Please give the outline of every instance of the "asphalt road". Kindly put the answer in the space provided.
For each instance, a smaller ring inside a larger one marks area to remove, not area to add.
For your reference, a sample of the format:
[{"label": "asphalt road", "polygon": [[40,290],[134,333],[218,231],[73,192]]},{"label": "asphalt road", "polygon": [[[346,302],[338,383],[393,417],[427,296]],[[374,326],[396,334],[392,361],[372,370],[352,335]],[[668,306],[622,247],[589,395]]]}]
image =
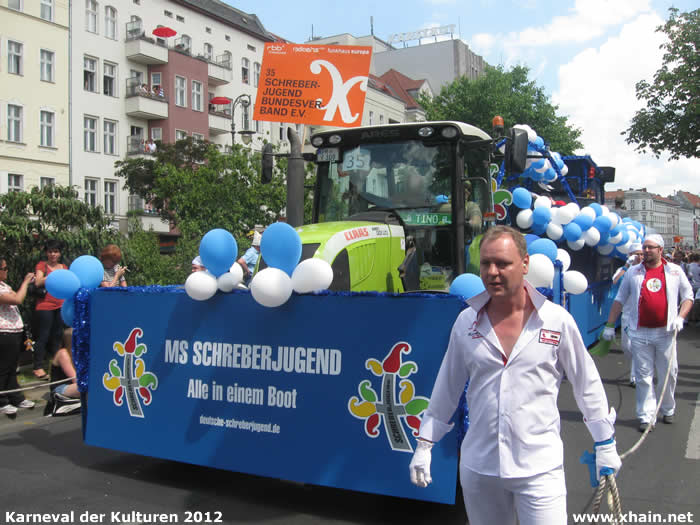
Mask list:
[{"label": "asphalt road", "polygon": [[[357,493],[268,479],[86,446],[82,443],[80,416],[44,418],[39,407],[33,411],[25,410],[14,420],[0,416],[0,477],[3,481],[0,499],[0,523],[10,523],[22,513],[72,513],[73,523],[80,523],[89,516],[97,523],[118,523],[110,513],[117,511],[122,522],[143,523],[147,518],[129,513],[175,513],[178,523],[185,523],[189,515],[191,523],[340,524],[465,524],[466,514],[461,502],[451,506]],[[700,329],[688,328],[680,334],[678,349],[680,368],[676,397],[678,406],[675,425],[666,425],[660,422],[639,450],[626,460],[618,477],[623,510],[648,516],[655,512],[667,519],[667,513],[686,513],[685,523],[700,523]],[[559,399],[565,455],[569,515],[589,509],[593,493],[588,482],[588,472],[578,461],[583,449],[591,449],[592,443],[573,398],[570,385],[564,382]],[[634,389],[626,385],[626,365],[620,351],[614,351],[605,358],[596,358],[611,405],[618,411],[617,433],[618,449],[621,453],[631,447],[640,436],[634,414]],[[45,390],[31,392],[29,397],[41,400]],[[407,469],[395,475],[407,476]]]}]

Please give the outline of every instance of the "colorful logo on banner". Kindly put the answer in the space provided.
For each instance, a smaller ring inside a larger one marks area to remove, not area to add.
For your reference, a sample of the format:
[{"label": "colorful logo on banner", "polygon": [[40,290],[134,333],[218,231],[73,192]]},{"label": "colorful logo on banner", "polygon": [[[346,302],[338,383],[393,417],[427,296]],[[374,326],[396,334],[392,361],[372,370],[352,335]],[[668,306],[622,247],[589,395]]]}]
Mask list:
[{"label": "colorful logo on banner", "polygon": [[494,202],[494,211],[496,215],[496,220],[504,220],[507,216],[507,207],[512,204],[512,193],[506,189],[498,189],[496,177],[498,176],[499,168],[498,164],[490,164],[490,170],[492,191]]},{"label": "colorful logo on banner", "polygon": [[371,59],[371,47],[351,46],[322,46],[290,44],[266,44],[263,57],[262,70],[254,108],[254,120],[260,120],[341,127],[353,127],[361,125]]},{"label": "colorful logo on banner", "polygon": [[122,406],[125,397],[130,415],[134,417],[145,417],[138,397],[140,397],[146,407],[152,400],[151,390],[157,390],[158,380],[156,375],[145,370],[145,361],[139,358],[148,351],[144,343],[137,344],[137,339],[143,335],[142,329],[134,327],[125,343],[114,342],[113,349],[123,358],[122,369],[116,359],[112,359],[108,366],[109,373],[105,373],[102,380],[103,386],[108,390],[113,392],[113,401],[116,406]]},{"label": "colorful logo on banner", "polygon": [[[404,341],[395,344],[381,363],[372,357],[366,361],[365,365],[374,375],[381,378],[380,398],[373,388],[371,380],[363,380],[358,387],[359,398],[354,396],[349,399],[348,408],[353,417],[364,420],[364,429],[367,436],[375,439],[380,433],[380,424],[382,423],[391,449],[396,451],[411,452],[413,449],[405,431],[404,422],[413,430],[413,435],[417,436],[421,421],[420,416],[427,407],[429,400],[424,397],[415,396],[415,388],[413,382],[406,378],[418,371],[418,365],[412,361],[402,362],[402,354],[409,354],[412,346]],[[396,393],[397,381],[400,391],[397,399]]]}]

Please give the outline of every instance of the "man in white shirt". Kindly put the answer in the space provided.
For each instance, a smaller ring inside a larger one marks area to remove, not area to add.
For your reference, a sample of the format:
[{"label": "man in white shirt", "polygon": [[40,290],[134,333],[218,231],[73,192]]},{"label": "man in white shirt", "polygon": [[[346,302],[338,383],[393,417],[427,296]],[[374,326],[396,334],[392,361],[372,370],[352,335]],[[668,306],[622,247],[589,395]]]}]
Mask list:
[{"label": "man in white shirt", "polygon": [[467,401],[471,425],[461,445],[460,478],[470,525],[513,525],[518,520],[521,525],[564,525],[567,521],[563,455],[557,399],[560,383],[565,374],[571,382],[576,400],[595,443],[597,474],[605,467],[617,472],[621,465],[614,441],[615,409],[609,409],[604,389],[596,368],[584,345],[574,320],[566,310],[548,301],[524,280],[529,264],[525,239],[516,229],[497,225],[486,231],[480,243],[480,270],[486,291],[468,300],[471,307],[462,312],[454,324],[447,349],[426,411],[422,419],[416,451],[409,467],[412,482],[423,487],[430,483],[430,448],[454,426],[449,423],[468,379]]}]

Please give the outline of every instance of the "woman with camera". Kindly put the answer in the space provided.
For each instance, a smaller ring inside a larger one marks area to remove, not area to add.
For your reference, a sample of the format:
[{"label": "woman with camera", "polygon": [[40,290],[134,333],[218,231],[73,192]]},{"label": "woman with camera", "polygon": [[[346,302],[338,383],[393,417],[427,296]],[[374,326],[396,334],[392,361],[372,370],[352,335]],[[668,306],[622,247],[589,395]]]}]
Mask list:
[{"label": "woman with camera", "polygon": [[35,288],[34,295],[36,299],[36,303],[33,327],[33,334],[36,338],[34,347],[33,366],[33,373],[37,379],[49,380],[49,376],[43,368],[46,358],[53,355],[58,349],[61,343],[64,325],[61,316],[61,308],[63,301],[52,296],[46,291],[45,284],[46,279],[51,272],[60,269],[67,269],[66,265],[60,263],[62,244],[57,240],[48,240],[45,246],[46,260],[38,262],[35,269]]}]

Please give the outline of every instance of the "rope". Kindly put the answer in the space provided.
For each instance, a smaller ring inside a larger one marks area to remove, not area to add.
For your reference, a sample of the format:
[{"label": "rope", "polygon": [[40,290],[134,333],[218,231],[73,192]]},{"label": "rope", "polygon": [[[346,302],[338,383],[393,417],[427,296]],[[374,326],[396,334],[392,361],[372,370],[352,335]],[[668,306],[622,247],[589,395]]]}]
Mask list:
[{"label": "rope", "polygon": [[4,395],[14,393],[30,390],[43,387],[47,387],[64,383],[75,380],[75,377],[65,379],[47,383],[43,382],[31,383],[24,387],[19,388],[11,390],[0,391],[0,395]]},{"label": "rope", "polygon": [[[593,513],[598,514],[600,509],[602,497],[607,492],[607,498],[608,508],[613,512],[613,524],[622,524],[622,511],[619,493],[614,475],[606,475],[601,478],[593,502]],[[669,362],[669,365],[660,395],[656,407],[653,420],[655,422],[658,416],[664,395],[667,389],[673,362],[675,358],[676,350],[676,342],[677,332],[674,332],[673,344],[673,348]],[[654,423],[650,423],[636,443],[629,449],[620,455],[620,459],[624,461],[629,456],[638,450],[654,426]]]}]

